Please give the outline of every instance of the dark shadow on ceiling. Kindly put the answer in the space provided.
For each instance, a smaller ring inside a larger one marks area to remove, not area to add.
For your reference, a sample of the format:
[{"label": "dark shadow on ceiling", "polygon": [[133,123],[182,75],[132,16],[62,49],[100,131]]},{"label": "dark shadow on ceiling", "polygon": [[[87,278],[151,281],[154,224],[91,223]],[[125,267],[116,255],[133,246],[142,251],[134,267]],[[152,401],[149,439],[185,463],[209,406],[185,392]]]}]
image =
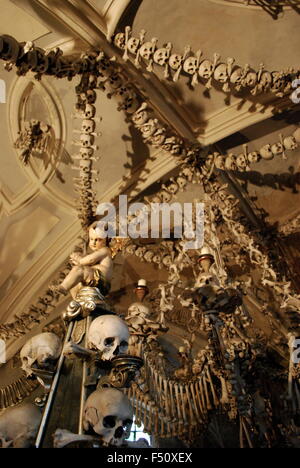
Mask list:
[{"label": "dark shadow on ceiling", "polygon": [[116,28],[116,33],[121,31],[122,32],[124,31],[126,26],[130,26],[132,27],[134,20],[137,14],[138,10],[141,5],[143,1],[144,0],[132,0],[128,6],[125,10]]},{"label": "dark shadow on ceiling", "polygon": [[290,6],[295,12],[299,14],[300,12],[299,4],[298,0],[286,0],[284,3],[283,1],[279,2],[278,0],[253,0],[253,3],[257,6],[259,6],[266,12],[275,20],[279,19],[284,12],[283,6]]},{"label": "dark shadow on ceiling", "polygon": [[275,190],[285,191],[288,189],[290,189],[292,193],[300,193],[296,186],[300,186],[300,172],[295,173],[295,168],[291,166],[288,168],[288,172],[280,174],[262,174],[256,171],[252,171],[244,172],[233,171],[233,175],[241,182],[243,189],[247,191],[247,187],[249,183],[259,187],[269,187]]},{"label": "dark shadow on ceiling", "polygon": [[[55,31],[64,35],[66,34],[66,29],[70,30],[69,29],[66,24],[62,23],[61,21],[57,19],[57,17],[39,4],[34,0],[29,0],[29,4],[33,9],[43,24],[47,26],[50,30]],[[24,38],[25,41],[30,40],[30,38]]]},{"label": "dark shadow on ceiling", "polygon": [[[275,131],[281,132],[286,127],[290,125],[300,125],[300,111],[298,107],[295,111],[291,110],[285,111],[274,116],[266,120],[262,121],[243,129],[243,133],[241,132],[237,132],[217,142],[217,144],[221,152],[225,152],[235,147],[251,142],[251,140],[246,136],[248,129],[251,129],[251,134],[255,134],[255,139],[259,139]],[[274,127],[274,122],[277,122],[275,129]]]}]

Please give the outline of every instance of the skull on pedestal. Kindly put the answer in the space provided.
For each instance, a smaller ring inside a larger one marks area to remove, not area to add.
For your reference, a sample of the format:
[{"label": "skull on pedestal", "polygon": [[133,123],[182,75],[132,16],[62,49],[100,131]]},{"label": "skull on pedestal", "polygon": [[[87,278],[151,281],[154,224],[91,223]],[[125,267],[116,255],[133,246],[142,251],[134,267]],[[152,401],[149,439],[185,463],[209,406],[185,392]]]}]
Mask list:
[{"label": "skull on pedestal", "polygon": [[126,353],[128,348],[129,332],[127,325],[123,321],[122,319],[114,315],[103,315],[96,318],[91,324],[88,334],[88,348],[100,351],[102,360],[110,360],[117,355]]}]

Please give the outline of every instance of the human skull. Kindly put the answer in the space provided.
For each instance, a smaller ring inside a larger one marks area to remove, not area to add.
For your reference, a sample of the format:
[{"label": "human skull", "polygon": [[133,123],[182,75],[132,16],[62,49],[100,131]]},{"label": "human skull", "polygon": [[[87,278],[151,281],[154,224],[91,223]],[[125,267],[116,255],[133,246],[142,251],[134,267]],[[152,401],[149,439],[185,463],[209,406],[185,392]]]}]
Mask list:
[{"label": "human skull", "polygon": [[33,448],[41,421],[42,415],[39,409],[33,403],[23,403],[14,407],[6,409],[0,416],[0,441],[2,444],[2,448],[7,448],[12,446],[14,448]]},{"label": "human skull", "polygon": [[274,156],[271,149],[271,145],[269,143],[261,148],[259,152],[262,158],[266,160],[270,160],[273,159]]},{"label": "human skull", "polygon": [[83,425],[84,430],[88,431],[92,430],[101,437],[103,446],[121,446],[127,437],[129,437],[133,420],[133,410],[130,402],[126,395],[119,390],[112,388],[103,388],[95,391],[90,395],[86,401],[84,408]]},{"label": "human skull", "polygon": [[84,159],[89,159],[93,154],[93,148],[87,148],[81,147],[80,150],[80,154],[83,160]]},{"label": "human skull", "polygon": [[190,57],[186,59],[183,64],[183,69],[187,74],[194,75],[197,71],[199,65],[198,62],[198,58],[196,57]]},{"label": "human skull", "polygon": [[123,33],[117,33],[114,39],[114,43],[118,48],[123,49],[125,48],[125,34]]},{"label": "human skull", "polygon": [[119,74],[118,73],[115,73],[111,74],[106,82],[105,86],[110,89],[114,89],[113,90],[120,88],[122,84],[122,80]]},{"label": "human skull", "polygon": [[160,264],[162,260],[161,257],[162,256],[158,253],[156,253],[153,257],[152,261],[153,263]]},{"label": "human skull", "polygon": [[262,89],[266,90],[271,86],[272,82],[272,76],[270,72],[264,71],[261,75],[259,82],[259,84],[262,88]]},{"label": "human skull", "polygon": [[143,258],[146,251],[146,247],[138,247],[135,252],[135,255],[140,258],[142,259]]},{"label": "human skull", "polygon": [[150,261],[151,263],[154,255],[154,254],[150,249],[148,252],[147,250],[144,256],[145,261],[150,263]]},{"label": "human skull", "polygon": [[132,119],[134,124],[137,126],[140,126],[146,123],[149,117],[148,112],[144,109],[140,110],[138,109],[133,115]]},{"label": "human skull", "polygon": [[165,151],[171,151],[174,145],[178,145],[178,139],[176,137],[173,136],[168,138],[167,137],[162,147]]},{"label": "human skull", "polygon": [[249,71],[246,75],[246,76],[243,80],[243,86],[245,86],[252,87],[256,85],[257,81],[257,74],[254,72]]},{"label": "human skull", "polygon": [[184,168],[183,168],[181,172],[181,176],[182,176],[190,182],[192,181],[193,177],[193,169],[192,171],[191,167],[186,167]]},{"label": "human skull", "polygon": [[98,67],[98,78],[100,82],[105,82],[110,76],[113,72],[111,65],[111,62],[107,59],[104,58],[99,62]]},{"label": "human skull", "polygon": [[103,315],[96,318],[91,324],[88,334],[88,345],[89,349],[94,349],[100,351],[102,360],[110,360],[117,355],[126,353],[128,348],[129,332],[127,325],[118,316],[112,315]]},{"label": "human skull", "polygon": [[135,252],[137,248],[137,246],[133,244],[132,245],[128,245],[125,250],[129,255],[133,255]]},{"label": "human skull", "polygon": [[135,55],[136,54],[140,44],[140,40],[138,38],[132,37],[128,40],[127,44],[127,48],[129,52]]},{"label": "human skull", "polygon": [[244,154],[239,154],[236,159],[236,164],[238,168],[238,169],[242,170],[246,170],[247,166],[247,160]]},{"label": "human skull", "polygon": [[86,94],[86,99],[89,104],[94,104],[96,102],[97,96],[95,91],[91,89],[90,89],[86,91],[85,96]]},{"label": "human skull", "polygon": [[128,309],[128,313],[126,317],[126,319],[132,317],[141,316],[145,317],[149,317],[151,314],[151,310],[147,306],[142,303],[138,302],[134,302],[136,303],[131,304]]},{"label": "human skull", "polygon": [[151,144],[155,146],[160,146],[165,142],[166,138],[166,133],[165,129],[161,128],[160,128],[152,135],[151,140]]},{"label": "human skull", "polygon": [[169,64],[172,70],[177,71],[181,65],[182,63],[183,57],[180,55],[176,54],[172,54],[169,59]]},{"label": "human skull", "polygon": [[171,255],[167,254],[169,255],[165,255],[162,259],[162,262],[165,267],[170,267],[172,264],[172,259]]},{"label": "human skull", "polygon": [[297,149],[298,145],[296,140],[294,136],[287,136],[289,137],[285,137],[283,141],[284,147],[285,149],[289,150],[293,150]]},{"label": "human skull", "polygon": [[177,183],[173,180],[172,181],[168,186],[168,191],[174,195],[178,192],[179,187]]},{"label": "human skull", "polygon": [[181,142],[175,142],[177,143],[172,144],[170,149],[170,153],[175,156],[181,155],[182,154],[184,150]]},{"label": "human skull", "polygon": [[235,85],[240,85],[242,80],[243,72],[242,68],[240,67],[236,67],[230,76],[230,82]]},{"label": "human skull", "polygon": [[138,99],[134,96],[133,97],[129,97],[125,99],[122,105],[123,110],[124,109],[126,113],[133,114],[138,109],[139,105]]},{"label": "human skull", "polygon": [[176,180],[176,181],[178,185],[180,190],[183,190],[185,188],[187,184],[187,180],[183,177],[182,176],[178,176]]},{"label": "human skull", "polygon": [[90,119],[94,117],[96,113],[96,107],[91,104],[86,104],[84,114],[86,118],[86,119]]},{"label": "human skull", "polygon": [[201,303],[205,303],[214,299],[215,299],[216,295],[216,294],[220,288],[218,284],[217,278],[215,276],[208,273],[201,273],[197,278],[196,282],[195,287],[200,298]]},{"label": "human skull", "polygon": [[92,165],[92,161],[90,160],[81,160],[79,164],[79,167],[82,172],[89,172],[90,168],[91,170]]},{"label": "human skull", "polygon": [[82,147],[90,147],[92,146],[94,141],[94,137],[92,135],[86,134],[81,134],[80,139]]},{"label": "human skull", "polygon": [[226,157],[225,162],[225,168],[228,170],[236,170],[237,168],[236,163],[236,159],[234,155],[232,154],[230,154]]},{"label": "human skull", "polygon": [[216,80],[221,83],[226,83],[228,79],[227,65],[223,63],[222,63],[218,65],[215,70],[214,75],[215,80]]},{"label": "human skull", "polygon": [[271,150],[273,154],[273,155],[277,155],[282,154],[284,150],[283,145],[279,142],[277,143],[276,143],[271,146]]},{"label": "human skull", "polygon": [[165,190],[163,190],[160,192],[162,203],[169,203],[172,197],[172,195],[168,192]]},{"label": "human skull", "polygon": [[250,152],[248,155],[248,159],[250,163],[257,163],[259,161],[260,157],[259,153],[255,151],[254,152]]},{"label": "human skull", "polygon": [[146,42],[141,46],[140,51],[140,56],[143,58],[148,61],[151,59],[153,54],[155,50],[155,44],[157,43],[150,41],[152,42],[148,41],[150,42]]},{"label": "human skull", "polygon": [[219,155],[216,156],[215,161],[215,166],[217,169],[224,170],[225,168],[225,163],[224,156],[219,154]]},{"label": "human skull", "polygon": [[93,120],[83,120],[82,124],[82,128],[81,129],[83,133],[90,133],[94,132],[95,128],[95,121]]},{"label": "human skull", "polygon": [[213,72],[214,69],[213,64],[211,61],[206,59],[207,60],[202,61],[199,67],[199,73],[200,77],[205,78],[203,79],[208,79],[212,76]]},{"label": "human skull", "polygon": [[280,72],[272,72],[272,78],[273,82],[272,86],[272,90],[276,92],[277,91],[279,91],[283,86],[285,82],[284,83],[284,78]]},{"label": "human skull", "polygon": [[24,370],[27,376],[34,374],[34,369],[54,370],[54,366],[62,351],[62,344],[60,338],[53,333],[41,333],[30,339],[23,347],[20,352],[20,356],[22,364],[21,368]]},{"label": "human skull", "polygon": [[168,62],[170,54],[170,49],[164,48],[160,48],[155,51],[153,58],[154,62],[159,65],[162,66],[166,65]]},{"label": "human skull", "polygon": [[142,133],[144,138],[148,138],[154,134],[158,127],[157,126],[158,122],[157,119],[150,119],[142,126],[141,131]]}]

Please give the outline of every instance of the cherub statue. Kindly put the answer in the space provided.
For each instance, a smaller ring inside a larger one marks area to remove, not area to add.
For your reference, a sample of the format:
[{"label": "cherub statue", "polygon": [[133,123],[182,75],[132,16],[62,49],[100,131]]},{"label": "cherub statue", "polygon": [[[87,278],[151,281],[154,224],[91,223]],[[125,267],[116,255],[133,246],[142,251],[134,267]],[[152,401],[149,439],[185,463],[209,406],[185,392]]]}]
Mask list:
[{"label": "cherub statue", "polygon": [[70,257],[73,267],[69,273],[59,285],[55,287],[56,290],[65,295],[72,289],[71,295],[75,298],[79,290],[84,286],[97,287],[103,295],[107,295],[109,291],[113,272],[113,264],[111,252],[109,245],[109,239],[97,227],[97,223],[95,222],[89,227],[89,247],[92,252],[84,256],[78,253],[73,253]]}]

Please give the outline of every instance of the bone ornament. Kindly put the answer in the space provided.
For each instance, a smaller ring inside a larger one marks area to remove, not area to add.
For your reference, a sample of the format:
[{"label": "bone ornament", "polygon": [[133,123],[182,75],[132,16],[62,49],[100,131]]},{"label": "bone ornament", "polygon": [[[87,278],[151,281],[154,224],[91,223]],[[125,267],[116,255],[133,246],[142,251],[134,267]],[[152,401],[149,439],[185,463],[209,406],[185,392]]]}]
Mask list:
[{"label": "bone ornament", "polygon": [[205,85],[206,89],[211,89],[212,85],[212,79],[217,65],[220,58],[219,54],[215,53],[214,55],[213,62],[209,60],[204,60],[200,63],[199,70],[199,76],[207,81]]},{"label": "bone ornament", "polygon": [[158,40],[157,38],[153,38],[150,42],[146,42],[140,47],[139,52],[139,56],[143,58],[146,61],[147,65],[147,71],[152,72],[153,68],[153,56],[155,52],[156,48],[156,43],[157,45]]},{"label": "bone ornament", "polygon": [[183,69],[187,74],[192,75],[191,85],[194,87],[198,84],[198,70],[200,62],[200,58],[202,54],[202,53],[201,49],[196,52],[196,56],[189,57],[185,60],[183,65]]},{"label": "bone ornament", "polygon": [[128,348],[129,334],[129,330],[125,322],[117,316],[113,315],[103,315],[93,320],[88,331],[88,348],[100,352],[101,358],[103,360],[110,360],[117,355],[126,353]]},{"label": "bone ornament", "polygon": [[171,52],[172,47],[172,43],[168,43],[165,47],[157,49],[154,53],[153,58],[154,63],[156,63],[156,64],[164,67],[164,78],[168,78],[170,74],[169,69],[169,60]]},{"label": "bone ornament", "polygon": [[122,446],[128,436],[129,437],[133,420],[133,410],[130,402],[127,396],[117,389],[109,388],[94,391],[86,401],[84,408],[83,425],[85,431],[92,431],[100,436],[103,446]]},{"label": "bone ornament", "polygon": [[43,333],[35,336],[28,341],[23,347],[20,352],[20,356],[22,364],[22,368],[27,376],[33,376],[35,368],[38,369],[53,371],[56,362],[61,354],[62,348],[62,344],[60,338],[53,333]]},{"label": "bone ornament", "polygon": [[273,155],[272,149],[270,144],[266,144],[268,145],[264,145],[259,151],[260,154],[262,158],[266,160],[270,160],[274,158],[274,153]]},{"label": "bone ornament", "polygon": [[6,409],[3,413],[0,414],[0,441],[2,444],[2,448],[7,448],[11,447],[16,448],[30,448],[34,447],[35,439],[37,435],[42,416],[40,411],[33,403],[23,403],[15,407]]}]

